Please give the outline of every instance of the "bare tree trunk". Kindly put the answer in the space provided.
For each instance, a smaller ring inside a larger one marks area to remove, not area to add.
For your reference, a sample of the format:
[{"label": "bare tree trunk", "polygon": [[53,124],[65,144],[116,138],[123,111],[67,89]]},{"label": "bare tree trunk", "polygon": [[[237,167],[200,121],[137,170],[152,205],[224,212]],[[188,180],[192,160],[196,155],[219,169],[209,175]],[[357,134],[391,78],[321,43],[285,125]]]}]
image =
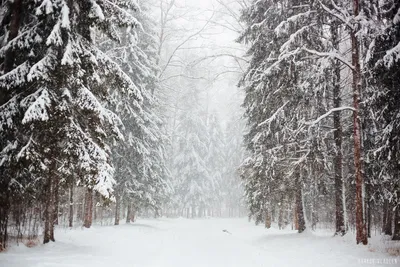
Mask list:
[{"label": "bare tree trunk", "polygon": [[392,231],[393,212],[392,206],[390,202],[387,200],[385,201],[387,202],[386,209],[386,221],[384,227],[384,231],[385,235],[392,235],[393,232]]},{"label": "bare tree trunk", "polygon": [[[7,231],[8,225],[8,219],[10,206],[9,199],[9,194],[7,189],[5,193],[4,190],[1,190],[2,194],[0,196],[0,252],[4,249],[6,248],[8,235]],[[0,183],[1,187],[2,183]]]},{"label": "bare tree trunk", "polygon": [[[371,233],[372,215],[372,210],[371,206],[372,204],[369,200],[368,202],[369,197],[368,195],[369,189],[366,189],[366,199],[365,203],[366,209],[366,220],[367,234],[368,238],[371,238]],[[370,186],[366,187],[369,188],[369,187]]]},{"label": "bare tree trunk", "polygon": [[85,211],[84,216],[84,227],[89,228],[91,227],[92,223],[93,204],[93,190],[89,188],[88,188],[85,195],[85,208],[84,206]]},{"label": "bare tree trunk", "polygon": [[132,205],[129,201],[127,205],[127,209],[126,222],[127,224],[131,222],[131,218],[132,214],[131,216],[132,209]]},{"label": "bare tree trunk", "polygon": [[[355,167],[356,189],[356,240],[357,244],[361,243],[367,245],[368,243],[366,227],[364,222],[363,201],[362,190],[363,192],[363,183],[361,159],[361,141],[359,113],[360,94],[361,82],[361,75],[359,51],[359,43],[356,34],[356,29],[352,29],[350,34],[351,36],[352,53],[353,79],[352,83],[353,91],[353,109],[354,107],[353,116],[354,140],[354,157]],[[356,18],[359,14],[359,0],[353,0],[353,14]]]},{"label": "bare tree trunk", "polygon": [[293,218],[294,230],[299,230],[299,226],[297,212],[297,206],[295,203],[293,211]]},{"label": "bare tree trunk", "polygon": [[74,183],[72,180],[70,185],[69,206],[69,227],[73,227],[73,217],[74,207],[73,209],[74,203],[74,197],[73,193],[74,189]]},{"label": "bare tree trunk", "polygon": [[[336,226],[335,234],[343,235],[345,234],[343,201],[343,187],[342,162],[343,158],[342,153],[342,136],[341,113],[342,112],[338,111],[333,114],[334,129],[335,152],[334,164],[335,180],[335,206],[336,210],[335,212],[336,218],[335,222]],[[340,71],[340,63],[338,60],[334,60],[333,63],[333,100],[334,108],[338,108],[341,107],[341,98],[340,94],[341,90],[340,85],[341,78]],[[331,28],[332,38],[332,42],[335,49],[339,50],[339,45],[340,41],[339,36],[339,28],[337,22],[333,22]]]},{"label": "bare tree trunk", "polygon": [[300,185],[299,185],[296,191],[296,209],[298,224],[298,232],[301,233],[306,229],[304,214],[302,200],[302,190]]},{"label": "bare tree trunk", "polygon": [[271,226],[271,216],[268,208],[267,211],[265,213],[265,228],[269,229]]},{"label": "bare tree trunk", "polygon": [[54,183],[53,179],[52,174],[48,174],[48,179],[46,187],[46,196],[44,216],[44,234],[43,243],[45,244],[50,242],[51,241],[55,241],[54,238],[54,187]]},{"label": "bare tree trunk", "polygon": [[58,225],[59,207],[59,182],[58,178],[55,182],[54,195],[54,215],[53,213],[54,221],[54,225]]}]

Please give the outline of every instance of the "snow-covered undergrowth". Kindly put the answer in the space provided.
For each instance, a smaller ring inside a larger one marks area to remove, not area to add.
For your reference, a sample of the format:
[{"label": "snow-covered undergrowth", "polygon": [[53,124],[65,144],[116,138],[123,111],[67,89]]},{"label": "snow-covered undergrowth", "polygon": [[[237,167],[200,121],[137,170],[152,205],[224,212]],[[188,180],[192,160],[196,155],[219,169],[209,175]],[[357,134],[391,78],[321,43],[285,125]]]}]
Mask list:
[{"label": "snow-covered undergrowth", "polygon": [[163,218],[151,220],[139,220],[135,223],[116,226],[96,226],[90,229],[57,229],[55,243],[28,248],[23,245],[11,247],[6,253],[0,253],[0,267],[101,267],[201,267],[233,267],[237,266],[246,267],[269,266],[274,267],[287,266],[306,267],[375,266],[400,266],[400,257],[390,256],[385,250],[385,244],[381,237],[375,237],[369,246],[356,245],[353,236],[333,237],[330,233],[324,232],[298,234],[294,231],[290,230],[265,229],[261,226],[256,226],[245,219],[167,219]]}]

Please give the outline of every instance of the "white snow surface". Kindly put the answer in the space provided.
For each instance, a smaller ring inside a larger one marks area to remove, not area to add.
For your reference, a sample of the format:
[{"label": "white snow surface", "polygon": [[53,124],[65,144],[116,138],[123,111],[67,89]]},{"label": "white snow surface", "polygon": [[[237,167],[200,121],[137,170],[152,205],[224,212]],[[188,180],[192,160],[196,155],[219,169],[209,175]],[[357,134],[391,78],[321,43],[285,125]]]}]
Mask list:
[{"label": "white snow surface", "polygon": [[356,245],[353,238],[350,234],[346,237],[334,237],[330,234],[317,234],[309,232],[298,234],[294,231],[290,230],[265,229],[261,226],[256,226],[245,219],[170,219],[162,218],[151,220],[139,220],[132,224],[125,224],[118,226],[95,226],[90,229],[57,229],[55,243],[28,248],[23,245],[11,247],[6,253],[0,253],[0,267],[9,267],[144,267],[234,267],[238,266],[245,267],[269,266],[273,267],[288,266],[292,267],[313,266],[323,267],[358,266],[400,266],[400,258],[391,256],[370,246]]}]

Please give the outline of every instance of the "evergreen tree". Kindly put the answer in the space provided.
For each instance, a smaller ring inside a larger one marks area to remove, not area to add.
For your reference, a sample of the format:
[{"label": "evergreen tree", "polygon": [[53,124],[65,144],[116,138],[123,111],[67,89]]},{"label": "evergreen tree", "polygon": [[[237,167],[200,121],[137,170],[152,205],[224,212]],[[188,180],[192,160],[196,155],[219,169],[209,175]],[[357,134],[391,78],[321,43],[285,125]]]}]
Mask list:
[{"label": "evergreen tree", "polygon": [[125,142],[118,142],[113,147],[113,161],[116,166],[116,184],[115,191],[117,199],[115,224],[119,224],[119,217],[121,202],[127,203],[129,216],[133,208],[137,210],[144,207],[150,207],[158,212],[161,207],[162,200],[166,200],[169,191],[168,178],[168,171],[165,165],[165,149],[162,144],[168,140],[162,134],[162,122],[156,114],[157,100],[154,96],[154,91],[158,85],[156,64],[157,58],[153,28],[155,26],[145,12],[146,7],[138,6],[134,9],[127,10],[137,19],[138,26],[134,28],[121,29],[120,34],[122,42],[118,44],[114,43],[110,40],[100,42],[106,53],[120,65],[122,69],[131,79],[143,97],[143,102],[142,106],[136,106],[135,99],[125,97],[115,98],[115,102],[111,104],[111,109],[122,118],[124,136],[128,137]]},{"label": "evergreen tree", "polygon": [[191,209],[192,216],[195,216],[197,208],[206,207],[212,197],[206,192],[212,192],[217,188],[214,182],[211,178],[206,159],[208,150],[209,139],[207,135],[207,127],[205,122],[202,118],[200,111],[194,103],[199,103],[199,94],[197,88],[193,87],[188,89],[183,95],[183,100],[185,104],[184,108],[179,116],[179,125],[177,128],[177,135],[178,133],[176,154],[174,163],[175,191],[179,198],[182,208]]},{"label": "evergreen tree", "polygon": [[215,209],[219,209],[220,213],[222,210],[222,196],[223,192],[222,183],[223,176],[226,166],[225,167],[224,148],[225,148],[224,137],[221,127],[220,123],[215,113],[212,113],[209,115],[207,128],[208,132],[208,147],[206,159],[207,168],[210,174],[210,178],[213,182],[214,186],[210,187],[209,192],[205,193],[211,198],[207,202],[208,208]]},{"label": "evergreen tree", "polygon": [[373,126],[369,128],[369,133],[366,137],[372,142],[368,163],[371,177],[376,193],[372,195],[376,200],[380,200],[384,202],[384,219],[383,226],[385,234],[392,234],[392,215],[394,218],[394,224],[393,240],[400,240],[400,187],[399,172],[400,168],[399,161],[400,153],[399,155],[400,142],[398,133],[400,132],[400,106],[397,100],[400,96],[399,84],[400,78],[400,2],[388,0],[382,4],[378,17],[381,23],[381,28],[378,29],[376,36],[371,43],[368,61],[371,74],[368,85],[369,96],[367,107],[371,109],[367,114]]},{"label": "evergreen tree", "polygon": [[[137,20],[123,9],[135,6],[131,0],[108,1],[95,1],[85,0],[77,2],[71,1],[52,0],[32,1],[9,2],[11,10],[19,3],[20,18],[16,35],[2,46],[0,56],[4,66],[0,80],[1,91],[6,93],[2,96],[0,125],[1,129],[1,171],[4,175],[4,193],[10,196],[6,201],[12,201],[11,197],[19,194],[32,198],[36,194],[45,205],[44,244],[54,239],[54,213],[59,185],[62,184],[74,174],[78,180],[78,184],[88,188],[88,196],[94,190],[107,197],[111,194],[114,181],[109,148],[105,140],[112,136],[121,138],[120,119],[102,104],[108,101],[110,96],[116,94],[131,95],[137,103],[143,98],[131,80],[118,65],[96,47],[92,39],[92,27],[97,29],[116,41],[120,41],[118,37],[118,27],[137,27]],[[13,29],[15,22],[7,22],[6,28]],[[16,55],[12,61],[9,55]]]},{"label": "evergreen tree", "polygon": [[316,63],[314,59],[305,57],[305,52],[298,43],[317,46],[319,41],[313,42],[307,37],[318,35],[318,28],[309,22],[314,20],[315,12],[309,4],[302,5],[302,1],[286,1],[278,3],[274,1],[254,1],[243,13],[242,18],[248,26],[238,41],[251,45],[247,55],[251,57],[250,65],[242,80],[241,84],[245,89],[246,94],[244,102],[245,114],[248,121],[249,132],[245,136],[245,143],[250,154],[244,166],[245,170],[242,176],[245,178],[246,195],[249,202],[251,214],[255,216],[257,221],[270,217],[272,205],[280,204],[281,210],[284,206],[283,201],[288,201],[287,205],[294,200],[296,204],[296,214],[299,224],[299,233],[305,229],[305,224],[302,203],[303,180],[305,176],[302,170],[310,153],[308,149],[304,150],[305,131],[301,126],[309,106],[313,92],[311,88],[316,83],[309,74],[316,70],[311,67]]}]

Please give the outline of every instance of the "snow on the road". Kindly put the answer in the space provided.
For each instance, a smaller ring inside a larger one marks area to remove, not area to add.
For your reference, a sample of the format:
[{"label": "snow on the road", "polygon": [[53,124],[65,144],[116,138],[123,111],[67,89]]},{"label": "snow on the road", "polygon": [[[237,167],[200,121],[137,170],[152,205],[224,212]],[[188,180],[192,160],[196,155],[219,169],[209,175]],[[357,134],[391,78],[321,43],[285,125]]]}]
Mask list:
[{"label": "snow on the road", "polygon": [[23,246],[13,247],[5,253],[0,253],[0,267],[215,267],[253,267],[262,266],[268,267],[293,266],[300,267],[305,266],[309,267],[372,266],[400,266],[400,258],[394,258],[382,252],[375,251],[369,247],[355,245],[349,238],[334,238],[330,235],[317,236],[311,233],[298,234],[293,231],[271,229],[267,230],[262,227],[258,227],[244,219],[201,219],[197,220],[181,219],[159,219],[155,220],[140,220],[136,223],[117,226],[96,226],[91,229],[58,229],[56,236],[57,242],[32,248],[27,248]]}]

